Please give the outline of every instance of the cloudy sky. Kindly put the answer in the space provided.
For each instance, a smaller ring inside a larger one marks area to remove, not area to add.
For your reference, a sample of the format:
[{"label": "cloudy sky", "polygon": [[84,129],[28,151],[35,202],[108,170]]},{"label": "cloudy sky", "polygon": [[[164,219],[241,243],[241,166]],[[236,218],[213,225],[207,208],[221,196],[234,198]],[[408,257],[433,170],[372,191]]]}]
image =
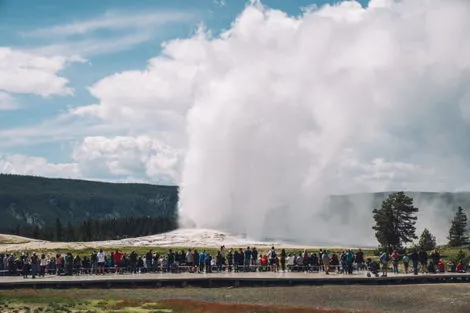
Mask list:
[{"label": "cloudy sky", "polygon": [[[209,179],[216,186],[224,185],[229,193],[241,185],[284,181],[286,192],[305,186],[322,186],[329,194],[397,189],[416,190],[469,190],[470,171],[470,0],[383,0],[338,2],[265,0],[261,3],[236,0],[100,1],[2,0],[0,4],[0,172],[117,181],[132,181],[187,185],[188,197],[201,190],[191,187]],[[274,186],[267,194],[280,194]]]}]

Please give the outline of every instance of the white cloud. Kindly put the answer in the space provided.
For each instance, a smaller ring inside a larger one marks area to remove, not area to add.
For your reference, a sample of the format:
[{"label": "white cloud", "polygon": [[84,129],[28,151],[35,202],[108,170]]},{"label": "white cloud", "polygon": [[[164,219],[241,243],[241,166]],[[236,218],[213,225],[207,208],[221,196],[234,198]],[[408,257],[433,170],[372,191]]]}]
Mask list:
[{"label": "white cloud", "polygon": [[44,97],[55,95],[69,95],[74,92],[68,85],[68,80],[59,74],[65,67],[70,60],[61,56],[45,57],[37,54],[16,50],[6,47],[0,47],[0,91],[12,93],[36,94]]},{"label": "white cloud", "polygon": [[0,154],[0,173],[4,173],[52,177],[83,178],[98,180],[128,182],[150,182],[162,184],[175,184],[179,179],[180,168],[183,156],[182,152],[171,147],[163,142],[147,136],[132,137],[128,136],[116,137],[87,137],[73,147],[73,162],[67,163],[49,163],[46,158],[28,156],[17,154]]},{"label": "white cloud", "polygon": [[57,164],[49,163],[45,158],[28,156],[16,154],[12,155],[0,155],[0,173],[41,176],[52,177],[75,178],[81,178],[81,176],[77,164],[70,163],[64,164]]},{"label": "white cloud", "polygon": [[85,20],[71,22],[64,25],[55,26],[51,27],[38,29],[25,33],[26,36],[43,37],[49,37],[81,35],[103,30],[111,30],[115,31],[132,29],[136,30],[159,26],[170,23],[186,21],[194,19],[194,15],[187,12],[175,11],[164,11],[160,10],[155,12],[143,12],[139,13],[119,12],[108,12],[101,16]]},{"label": "white cloud", "polygon": [[0,111],[14,110],[15,109],[19,108],[19,104],[18,103],[10,94],[0,91]]},{"label": "white cloud", "polygon": [[35,48],[28,50],[32,53],[36,53],[40,55],[50,56],[51,55],[61,55],[72,56],[80,60],[85,61],[85,60],[82,56],[90,57],[91,56],[119,52],[131,49],[137,45],[148,41],[153,38],[152,33],[144,31],[126,35],[114,36],[103,38],[90,38],[81,40],[56,43]]},{"label": "white cloud", "polygon": [[[138,45],[151,40],[162,33],[163,30],[170,25],[177,23],[193,23],[198,15],[197,12],[171,11],[160,11],[140,12],[108,12],[100,16],[85,20],[76,21],[61,25],[38,29],[22,34],[28,37],[49,38],[53,38],[53,43],[31,49],[31,52],[48,56],[51,55],[62,55],[83,57],[84,56],[88,57],[96,55],[114,53],[127,50],[133,48]],[[98,31],[107,31],[107,36],[101,35]]]},{"label": "white cloud", "polygon": [[192,61],[182,62],[174,60],[171,54],[172,44],[165,47],[163,55],[150,60],[147,70],[141,71],[128,71],[108,76],[90,87],[90,93],[99,100],[98,104],[76,108],[70,112],[74,115],[99,117],[103,122],[113,124],[126,129],[139,129],[143,127],[153,130],[157,129],[184,132],[185,115],[193,100],[194,95],[195,79],[198,73],[198,67],[193,61],[198,59],[198,45],[193,45],[189,42],[181,42],[188,49],[184,57],[190,57]]},{"label": "white cloud", "polygon": [[140,136],[138,137],[116,137],[112,138],[100,137],[87,137],[78,145],[74,148],[73,158],[78,164],[81,171],[85,176],[133,178],[137,177],[144,178],[150,181],[158,183],[173,184],[179,180],[179,169],[182,158],[182,153],[157,140],[146,136]]},{"label": "white cloud", "polygon": [[226,1],[224,0],[213,0],[213,4],[217,7],[221,8],[226,6]]}]

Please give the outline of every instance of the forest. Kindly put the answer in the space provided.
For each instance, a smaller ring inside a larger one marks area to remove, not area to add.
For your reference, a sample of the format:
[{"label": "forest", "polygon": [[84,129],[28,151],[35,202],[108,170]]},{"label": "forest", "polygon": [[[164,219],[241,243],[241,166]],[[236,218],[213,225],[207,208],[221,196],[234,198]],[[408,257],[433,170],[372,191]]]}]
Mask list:
[{"label": "forest", "polygon": [[[177,227],[177,219],[178,187],[146,184],[124,183],[111,183],[70,179],[0,174],[0,211],[2,215],[0,222],[0,233],[16,234],[29,237],[51,240],[69,241],[74,240],[104,240],[153,234],[169,231]],[[362,220],[373,213],[391,193],[383,192],[346,195],[332,195],[323,203],[321,216],[326,222],[330,221],[344,225],[353,225],[358,219]],[[422,209],[432,206],[442,213],[451,212],[443,215],[450,217],[459,205],[464,208],[470,207],[470,193],[437,193],[415,192],[406,194],[412,198],[415,205]]]},{"label": "forest", "polygon": [[[72,240],[71,229],[79,237],[85,235],[79,233],[84,229],[92,229],[90,239],[95,241],[99,238],[108,239],[112,237],[142,235],[167,231],[176,228],[177,214],[178,190],[176,186],[164,186],[145,184],[109,183],[90,181],[0,174],[0,211],[2,215],[0,222],[0,233],[7,233],[47,239],[58,239],[56,233],[58,222],[63,230],[61,240]],[[98,231],[105,228],[107,231]],[[113,233],[112,228],[117,228]]]},{"label": "forest", "polygon": [[101,219],[88,219],[76,224],[68,222],[65,226],[59,218],[56,218],[55,225],[39,228],[37,225],[33,226],[16,227],[14,231],[10,233],[31,238],[53,241],[65,242],[84,241],[94,241],[111,240],[143,236],[161,233],[173,230],[177,228],[177,222],[175,218],[157,217],[122,217],[124,218]]}]

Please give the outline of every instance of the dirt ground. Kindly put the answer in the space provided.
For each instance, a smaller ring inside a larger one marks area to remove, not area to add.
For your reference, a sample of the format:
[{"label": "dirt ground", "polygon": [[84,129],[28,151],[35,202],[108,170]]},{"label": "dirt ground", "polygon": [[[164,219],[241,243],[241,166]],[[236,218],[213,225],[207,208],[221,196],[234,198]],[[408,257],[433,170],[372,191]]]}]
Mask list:
[{"label": "dirt ground", "polygon": [[[30,305],[36,302],[58,305],[62,302],[72,304],[76,301],[95,301],[94,310],[86,309],[91,312],[101,312],[99,303],[105,306],[101,309],[110,312],[127,312],[122,310],[122,305],[116,305],[121,308],[117,311],[106,309],[105,300],[122,301],[140,306],[151,303],[157,303],[161,309],[146,310],[138,312],[297,312],[321,312],[325,309],[335,312],[426,313],[470,313],[470,284],[436,284],[434,285],[355,286],[314,286],[280,287],[224,288],[195,288],[131,289],[90,289],[54,290],[50,289],[42,290],[8,290],[0,291],[0,297],[5,309],[14,304]],[[72,305],[69,311],[73,312]]]}]

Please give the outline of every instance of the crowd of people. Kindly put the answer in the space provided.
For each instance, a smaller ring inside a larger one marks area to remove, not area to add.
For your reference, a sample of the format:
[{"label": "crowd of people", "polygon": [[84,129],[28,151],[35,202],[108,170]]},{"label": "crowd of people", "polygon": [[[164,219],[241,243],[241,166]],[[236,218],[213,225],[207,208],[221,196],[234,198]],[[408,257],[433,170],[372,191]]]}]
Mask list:
[{"label": "crowd of people", "polygon": [[412,267],[414,275],[418,275],[419,272],[426,274],[443,273],[447,271],[450,272],[465,273],[468,267],[464,264],[464,260],[460,260],[457,262],[454,260],[450,260],[446,265],[441,256],[439,250],[434,250],[430,255],[424,250],[415,250],[410,254],[405,253],[402,255],[395,251],[391,253],[382,253],[379,258],[379,262],[375,262],[373,265],[371,259],[368,259],[370,272],[376,276],[378,276],[380,267],[383,277],[386,277],[390,267],[389,266],[391,262],[393,273],[398,274],[399,272],[399,265],[403,264],[403,272],[406,274],[411,273],[410,268]]},{"label": "crowd of people", "polygon": [[367,271],[369,276],[376,275],[387,276],[391,264],[392,273],[429,273],[456,272],[463,273],[467,270],[463,261],[450,261],[445,265],[438,250],[429,254],[425,251],[414,251],[410,254],[400,254],[396,251],[389,253],[383,253],[377,258],[365,258],[364,252],[360,249],[356,251],[347,250],[337,253],[322,249],[317,252],[304,251],[295,253],[287,253],[285,249],[277,250],[273,247],[266,251],[259,251],[254,247],[231,249],[221,246],[214,255],[203,250],[191,249],[176,251],[169,249],[167,253],[163,254],[156,253],[151,249],[143,255],[138,255],[135,250],[130,253],[124,253],[118,250],[108,253],[101,250],[95,251],[88,256],[73,255],[72,252],[52,256],[47,254],[25,253],[18,255],[11,253],[0,254],[0,272],[4,275],[22,275],[26,278],[49,275],[73,275],[90,274],[103,275],[107,273],[121,274],[126,273],[172,273],[189,272],[194,273],[267,271],[276,272],[323,272],[328,275],[332,272],[351,275],[356,271]]}]

